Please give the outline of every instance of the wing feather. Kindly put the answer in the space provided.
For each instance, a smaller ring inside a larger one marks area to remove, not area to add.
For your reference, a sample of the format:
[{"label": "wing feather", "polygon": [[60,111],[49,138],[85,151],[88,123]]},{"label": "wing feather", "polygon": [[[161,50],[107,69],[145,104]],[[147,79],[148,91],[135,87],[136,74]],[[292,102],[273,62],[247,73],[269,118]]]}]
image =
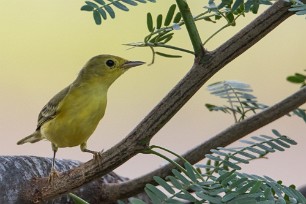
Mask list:
[{"label": "wing feather", "polygon": [[70,86],[68,86],[61,91],[52,98],[51,99],[43,108],[39,114],[38,119],[37,130],[39,130],[42,125],[46,122],[52,119],[56,116],[59,106],[60,102],[65,98],[70,89]]}]

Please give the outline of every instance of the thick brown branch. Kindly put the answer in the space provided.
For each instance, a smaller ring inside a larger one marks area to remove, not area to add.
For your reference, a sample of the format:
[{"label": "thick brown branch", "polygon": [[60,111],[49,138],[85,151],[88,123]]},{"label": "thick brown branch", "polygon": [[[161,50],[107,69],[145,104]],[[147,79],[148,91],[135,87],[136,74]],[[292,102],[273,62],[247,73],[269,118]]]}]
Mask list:
[{"label": "thick brown branch", "polygon": [[228,63],[253,45],[292,14],[286,10],[290,7],[282,1],[278,1],[265,12],[256,19],[245,28],[217,49],[211,53],[208,53],[200,58],[196,58],[193,66],[190,71],[174,88],[148,115],[128,136],[115,146],[103,154],[99,162],[96,162],[92,160],[72,170],[62,173],[54,181],[53,185],[49,185],[46,178],[33,181],[24,186],[24,195],[26,200],[37,200],[39,201],[49,199],[77,188],[111,171],[138,153],[146,149],[151,139],[180,109],[196,92],[203,84]]}]

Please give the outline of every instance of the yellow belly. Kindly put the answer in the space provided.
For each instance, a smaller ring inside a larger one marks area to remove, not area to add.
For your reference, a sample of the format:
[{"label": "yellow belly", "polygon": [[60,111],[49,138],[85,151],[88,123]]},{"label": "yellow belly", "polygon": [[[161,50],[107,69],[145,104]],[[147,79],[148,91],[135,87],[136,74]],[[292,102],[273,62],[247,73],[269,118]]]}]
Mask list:
[{"label": "yellow belly", "polygon": [[101,95],[101,90],[96,94],[90,94],[78,93],[81,91],[75,91],[74,93],[70,93],[69,97],[66,97],[57,114],[55,118],[49,121],[42,125],[41,129],[41,133],[43,137],[50,141],[59,147],[70,147],[77,146],[87,141],[92,134],[96,128],[99,122],[104,115],[106,106],[106,93]]}]

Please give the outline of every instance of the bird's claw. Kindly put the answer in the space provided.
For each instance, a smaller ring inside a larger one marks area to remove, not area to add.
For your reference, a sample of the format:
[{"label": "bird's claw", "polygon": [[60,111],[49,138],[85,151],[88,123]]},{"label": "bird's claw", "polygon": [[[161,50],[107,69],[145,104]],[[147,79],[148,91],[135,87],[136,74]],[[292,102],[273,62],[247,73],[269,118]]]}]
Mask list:
[{"label": "bird's claw", "polygon": [[52,184],[54,180],[55,177],[59,177],[59,173],[53,168],[52,168],[48,178],[48,183]]},{"label": "bird's claw", "polygon": [[102,154],[104,150],[100,151],[102,152],[94,152],[93,154],[93,158],[95,161],[100,160],[100,159],[102,156]]}]

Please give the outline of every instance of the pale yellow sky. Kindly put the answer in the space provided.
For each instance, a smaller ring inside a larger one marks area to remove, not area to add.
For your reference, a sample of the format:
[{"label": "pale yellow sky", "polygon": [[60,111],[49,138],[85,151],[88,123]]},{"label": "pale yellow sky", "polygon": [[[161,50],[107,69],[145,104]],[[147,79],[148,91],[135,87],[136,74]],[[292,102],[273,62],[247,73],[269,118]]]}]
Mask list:
[{"label": "pale yellow sky", "polygon": [[[160,12],[165,12],[174,1],[161,1],[155,4],[150,3],[131,8],[131,13],[117,11],[115,20],[104,21],[102,26],[95,26],[90,13],[80,11],[83,1],[68,0],[64,1],[57,0],[49,1],[30,0],[24,1],[13,0],[0,2],[1,23],[0,42],[0,85],[2,92],[0,111],[0,125],[2,132],[0,155],[31,155],[52,157],[51,144],[47,141],[19,146],[15,145],[18,140],[35,130],[38,113],[51,97],[72,81],[86,61],[93,56],[104,53],[119,55],[128,59],[151,62],[151,50],[143,48],[129,50],[121,44],[125,43],[141,41],[146,33],[146,12],[151,11],[155,16]],[[142,66],[131,70],[119,79],[110,89],[108,106],[105,116],[95,132],[89,140],[88,147],[94,150],[107,149],[118,142],[130,132],[136,125],[165,95],[184,75],[192,65],[193,59],[191,55],[184,54],[182,59],[170,59],[158,58],[153,66]],[[236,59],[209,81],[210,83],[222,80],[238,80],[251,84],[261,102],[271,104],[294,92],[299,87],[285,82],[286,76],[306,69],[304,56],[306,29],[306,20],[302,17],[293,16],[240,57]],[[223,103],[207,93],[206,89],[202,88],[182,109],[154,138],[152,143],[166,147],[178,153],[182,153],[229,126],[233,122],[231,118],[220,113],[210,113],[204,108],[205,103]],[[254,161],[243,169],[247,172],[270,176],[274,178],[283,180],[288,184],[294,183],[299,185],[306,183],[301,176],[306,166],[304,160],[306,144],[305,125],[300,119],[284,118],[251,134],[271,134],[271,129],[274,128],[296,140],[299,144],[283,153],[279,152],[269,155],[269,159]],[[136,177],[160,166],[166,163],[155,156],[139,155],[116,170],[119,174],[130,177]],[[215,48],[257,16],[249,13],[246,18],[239,19],[237,26],[230,28],[218,35],[206,45],[209,50]],[[57,157],[85,161],[90,159],[91,155],[80,152],[79,147],[62,149],[58,151]],[[224,24],[215,24],[204,22],[198,23],[201,36],[205,39]],[[184,29],[177,32],[173,44],[183,47],[191,48],[186,31]],[[195,1],[190,5],[195,14],[203,9],[203,1]]]}]

